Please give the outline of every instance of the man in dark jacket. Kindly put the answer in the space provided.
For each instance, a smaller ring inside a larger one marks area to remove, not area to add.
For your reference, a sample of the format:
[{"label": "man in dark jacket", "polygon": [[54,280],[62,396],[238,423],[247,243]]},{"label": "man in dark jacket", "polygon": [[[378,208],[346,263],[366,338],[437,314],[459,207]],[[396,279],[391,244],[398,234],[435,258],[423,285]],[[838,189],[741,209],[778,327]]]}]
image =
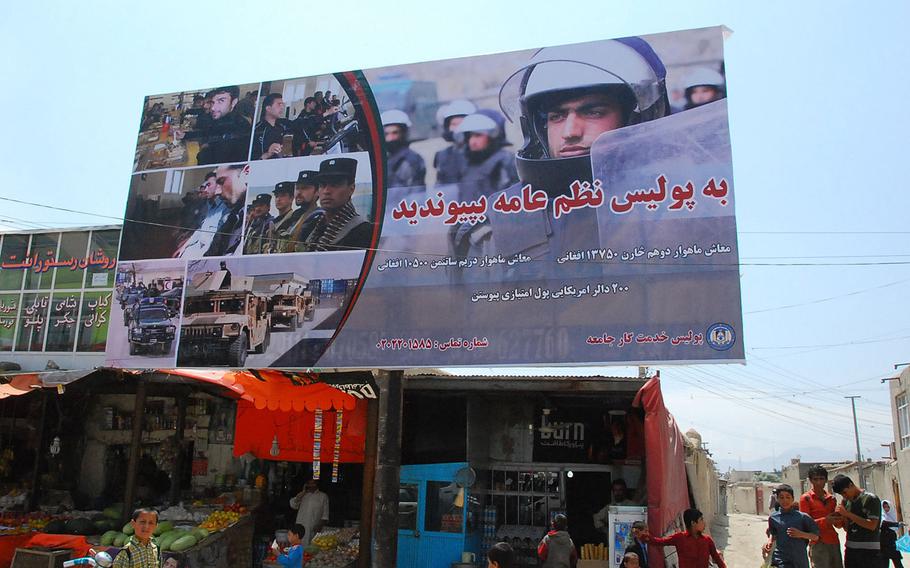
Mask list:
[{"label": "man in dark jacket", "polygon": [[211,122],[205,130],[188,133],[178,130],[174,132],[177,139],[198,139],[202,146],[197,155],[197,163],[201,165],[244,161],[247,157],[251,132],[251,123],[235,110],[239,99],[239,88],[235,86],[227,86],[214,89],[209,94],[212,100]]},{"label": "man in dark jacket", "polygon": [[305,240],[297,247],[297,251],[339,251],[365,249],[370,246],[374,225],[359,215],[351,201],[355,188],[357,160],[350,158],[332,158],[322,161],[317,178],[319,190],[319,203],[324,211]]},{"label": "man in dark jacket", "polygon": [[383,124],[388,164],[388,188],[403,187],[409,188],[409,192],[423,192],[425,187],[426,168],[423,158],[409,148],[409,129],[412,124],[407,114],[399,110],[387,110],[381,114],[381,120]]}]

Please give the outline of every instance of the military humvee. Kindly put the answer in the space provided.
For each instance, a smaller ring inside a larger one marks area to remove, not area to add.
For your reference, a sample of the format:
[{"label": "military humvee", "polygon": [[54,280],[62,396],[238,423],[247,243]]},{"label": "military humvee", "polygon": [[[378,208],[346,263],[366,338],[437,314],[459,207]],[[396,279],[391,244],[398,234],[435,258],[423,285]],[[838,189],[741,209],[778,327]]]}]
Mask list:
[{"label": "military humvee", "polygon": [[271,315],[268,309],[268,296],[252,291],[253,278],[237,278],[229,281],[228,287],[221,288],[228,274],[225,270],[196,274],[186,297],[183,322],[181,328],[180,359],[200,360],[206,364],[221,364],[233,367],[243,367],[249,352],[262,353],[267,350],[270,339]]}]

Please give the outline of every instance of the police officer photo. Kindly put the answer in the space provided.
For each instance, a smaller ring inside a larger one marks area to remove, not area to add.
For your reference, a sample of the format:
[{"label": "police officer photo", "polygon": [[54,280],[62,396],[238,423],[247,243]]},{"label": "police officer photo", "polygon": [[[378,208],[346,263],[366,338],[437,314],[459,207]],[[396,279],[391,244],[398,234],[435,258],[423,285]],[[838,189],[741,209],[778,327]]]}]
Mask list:
[{"label": "police officer photo", "polygon": [[310,233],[297,250],[306,251],[339,251],[365,249],[370,246],[374,226],[357,212],[351,200],[356,187],[355,183],[357,167],[357,159],[343,157],[327,159],[321,162],[317,176],[319,199],[319,204],[324,211]]},{"label": "police officer photo", "polygon": [[[596,139],[605,132],[660,118],[669,115],[665,67],[650,45],[640,38],[633,37],[594,43],[540,49],[529,61],[506,80],[500,91],[500,105],[509,120],[520,123],[525,142],[515,156],[520,181],[505,191],[507,197],[519,196],[525,183],[545,192],[550,199],[545,210],[519,215],[506,215],[492,210],[490,217],[494,252],[506,255],[521,253],[537,260],[544,259],[553,260],[566,251],[587,248],[599,242],[596,212],[593,208],[584,208],[555,219],[553,213],[553,197],[569,194],[573,181],[592,182],[591,147]],[[556,271],[547,263],[534,263],[537,271]],[[592,265],[588,270],[597,271],[599,267]]]},{"label": "police officer photo", "polygon": [[402,187],[409,188],[411,192],[423,192],[425,188],[426,170],[424,159],[418,154],[409,148],[409,129],[413,124],[405,112],[395,109],[385,111],[381,115],[387,152],[388,174],[388,188]]},{"label": "police officer photo", "polygon": [[459,99],[443,105],[438,109],[436,117],[442,132],[442,138],[451,144],[434,154],[433,165],[436,170],[436,186],[456,183],[460,180],[467,162],[464,150],[464,136],[455,136],[455,130],[466,116],[473,114],[476,110],[476,106],[468,100]]},{"label": "police officer photo", "polygon": [[285,117],[286,106],[280,93],[273,93],[264,97],[262,105],[261,118],[254,131],[251,158],[255,160],[276,158],[291,155],[293,146],[293,138],[288,141],[292,144],[285,150],[283,145],[285,135],[293,137],[291,124]]},{"label": "police officer photo", "polygon": [[244,241],[244,254],[261,254],[272,227],[273,219],[270,213],[272,196],[267,193],[261,193],[256,196],[250,205],[247,216],[247,229]]}]

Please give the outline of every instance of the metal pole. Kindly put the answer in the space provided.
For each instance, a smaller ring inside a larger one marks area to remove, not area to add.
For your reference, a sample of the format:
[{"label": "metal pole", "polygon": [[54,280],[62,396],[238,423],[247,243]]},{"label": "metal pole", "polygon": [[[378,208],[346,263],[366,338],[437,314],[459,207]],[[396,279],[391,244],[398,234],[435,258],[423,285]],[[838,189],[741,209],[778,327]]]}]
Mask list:
[{"label": "metal pole", "polygon": [[375,513],[372,548],[372,567],[377,568],[395,568],[397,559],[398,518],[402,424],[403,392],[403,371],[383,371],[375,372],[376,381],[379,387],[379,410],[377,440],[377,458],[376,462],[374,506]]},{"label": "metal pole", "polygon": [[850,399],[852,408],[856,448],[856,458],[858,465],[860,487],[865,489],[865,481],[859,437],[858,424],[856,415],[855,400],[857,398],[862,398],[859,396],[846,396],[845,398]]}]

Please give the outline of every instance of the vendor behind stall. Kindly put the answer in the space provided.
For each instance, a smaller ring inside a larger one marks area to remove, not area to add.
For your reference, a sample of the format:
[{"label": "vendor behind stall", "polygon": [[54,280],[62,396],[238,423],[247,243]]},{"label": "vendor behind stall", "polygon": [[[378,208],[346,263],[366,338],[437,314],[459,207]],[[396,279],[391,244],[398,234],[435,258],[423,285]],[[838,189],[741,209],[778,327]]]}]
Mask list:
[{"label": "vendor behind stall", "polygon": [[290,508],[298,510],[295,523],[304,526],[306,535],[301,535],[302,546],[308,546],[314,535],[320,531],[329,519],[329,499],[326,493],[319,490],[318,481],[311,478],[306,483],[303,490],[290,500]]}]

